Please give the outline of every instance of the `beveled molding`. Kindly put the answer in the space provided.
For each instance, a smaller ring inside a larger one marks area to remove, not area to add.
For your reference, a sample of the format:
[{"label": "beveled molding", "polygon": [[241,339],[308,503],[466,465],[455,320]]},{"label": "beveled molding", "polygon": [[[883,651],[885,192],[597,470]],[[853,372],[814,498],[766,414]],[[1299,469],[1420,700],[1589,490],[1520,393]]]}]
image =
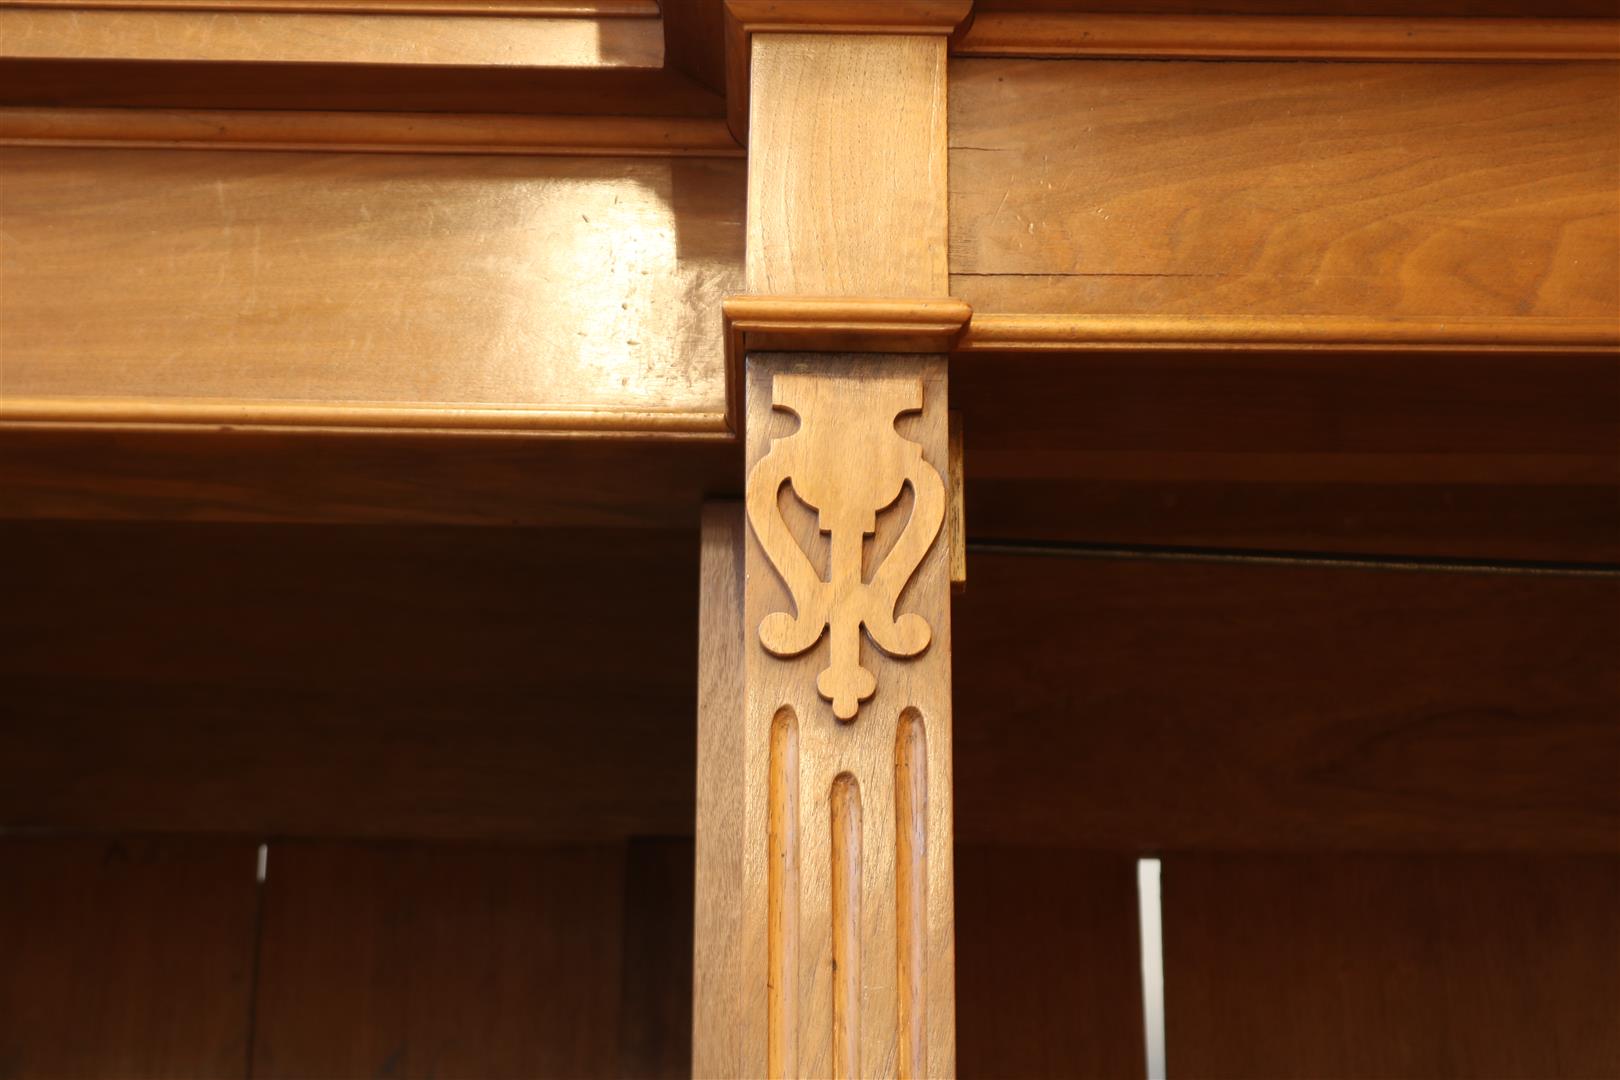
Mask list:
[{"label": "beveled molding", "polygon": [[1148,59],[1209,58],[1429,61],[1609,61],[1620,60],[1620,20],[1597,18],[1486,18],[1413,16],[1124,14],[1040,11],[1025,12],[989,11],[979,14],[953,44],[953,55],[968,57],[1107,57]]},{"label": "beveled molding", "polygon": [[952,35],[972,14],[973,0],[724,0],[727,113],[731,131],[740,142],[746,143],[749,118],[749,78],[752,35],[756,32],[915,35]]},{"label": "beveled molding", "polygon": [[726,357],[728,418],[742,417],[743,360],[748,351],[778,351],[940,353],[951,351],[971,318],[973,309],[964,301],[955,298],[901,299],[735,295],[722,300]]},{"label": "beveled molding", "polygon": [[722,119],[612,116],[538,116],[515,114],[399,113],[334,111],[127,109],[0,107],[0,146],[211,149],[574,156],[741,157],[745,155]]},{"label": "beveled molding", "polygon": [[370,15],[524,16],[555,18],[660,18],[658,0],[2,0],[0,7],[22,8],[233,13],[363,14]]}]

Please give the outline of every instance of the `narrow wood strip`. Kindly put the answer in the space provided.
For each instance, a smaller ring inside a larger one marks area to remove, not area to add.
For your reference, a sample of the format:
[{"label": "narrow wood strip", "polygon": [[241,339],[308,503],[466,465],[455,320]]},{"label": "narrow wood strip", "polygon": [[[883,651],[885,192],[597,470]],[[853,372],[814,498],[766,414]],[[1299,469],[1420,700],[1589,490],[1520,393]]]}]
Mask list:
[{"label": "narrow wood strip", "polygon": [[408,406],[355,403],[312,404],[245,401],[188,401],[55,398],[22,399],[0,398],[0,424],[45,424],[103,429],[188,426],[199,427],[438,432],[576,432],[597,435],[729,435],[723,414],[711,412],[504,407],[441,406],[429,403]]},{"label": "narrow wood strip", "polygon": [[1289,316],[1044,315],[976,313],[956,347],[957,352],[1009,350],[1075,349],[1318,348],[1352,351],[1369,351],[1393,348],[1451,350],[1523,350],[1620,349],[1620,320],[1599,318],[1514,317],[1431,318],[1427,317]]},{"label": "narrow wood strip", "polygon": [[1045,12],[982,12],[952,49],[961,56],[1186,58],[1243,57],[1274,59],[1407,60],[1620,60],[1620,19],[1583,19],[1127,14]]},{"label": "narrow wood strip", "polygon": [[412,14],[142,10],[46,8],[0,8],[0,56],[7,59],[250,63],[332,63],[348,65],[441,66],[590,69],[661,68],[663,56],[662,25],[657,19],[618,19],[599,20],[482,14],[476,17]]},{"label": "narrow wood strip", "polygon": [[927,752],[925,723],[919,711],[909,707],[902,712],[896,734],[895,769],[896,854],[895,859],[897,947],[898,1075],[903,1080],[930,1076],[927,1048],[927,886],[928,874],[927,827]]},{"label": "narrow wood strip", "polygon": [[660,12],[657,0],[2,0],[2,8],[62,8],[80,10],[176,11],[242,13],[392,14],[473,16],[484,15],[560,18],[659,18]]},{"label": "narrow wood strip", "polygon": [[155,146],[163,148],[581,156],[740,157],[745,154],[721,119],[642,117],[537,116],[480,114],[241,110],[157,110],[113,108],[12,108],[0,108],[0,146],[138,147]]},{"label": "narrow wood strip", "polygon": [[800,873],[799,868],[799,768],[797,716],[789,706],[779,709],[771,721],[770,744],[767,888],[768,892],[767,1069],[772,1080],[798,1076],[798,978]]},{"label": "narrow wood strip", "polygon": [[859,782],[847,771],[835,777],[830,794],[831,820],[831,899],[833,978],[833,1063],[835,1080],[855,1080],[862,1075],[860,1058],[861,1036],[862,839],[863,819]]}]

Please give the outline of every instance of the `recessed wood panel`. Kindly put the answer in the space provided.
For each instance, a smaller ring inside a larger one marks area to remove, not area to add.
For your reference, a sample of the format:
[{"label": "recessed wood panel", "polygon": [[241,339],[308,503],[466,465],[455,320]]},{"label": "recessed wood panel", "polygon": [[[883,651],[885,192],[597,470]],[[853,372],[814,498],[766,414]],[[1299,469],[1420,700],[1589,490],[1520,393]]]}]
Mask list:
[{"label": "recessed wood panel", "polygon": [[952,385],[965,413],[967,525],[975,539],[1011,539],[1492,559],[1620,562],[1620,358],[1599,354],[1265,351],[1212,351],[1079,352],[967,355],[953,360]]},{"label": "recessed wood panel", "polygon": [[1611,64],[1206,63],[961,59],[951,62],[952,290],[983,312],[1305,315],[1538,316],[1617,318],[1620,264],[1620,80]]},{"label": "recessed wood panel", "polygon": [[7,174],[0,350],[6,372],[0,419],[479,428],[569,428],[684,432],[721,430],[724,398],[719,300],[741,284],[743,165],[733,161],[15,149],[0,151]]},{"label": "recessed wood panel", "polygon": [[103,1077],[163,1080],[219,1080],[246,1075],[258,894],[255,878],[255,843],[239,839],[85,839],[12,837],[0,839],[0,1050],[0,1076],[46,1080]]},{"label": "recessed wood panel", "polygon": [[1620,579],[994,555],[969,550],[969,588],[956,602],[956,828],[963,842],[1020,841],[1147,853],[1162,850],[1484,850],[1614,852],[1620,847],[1620,789],[1613,783],[1620,742]]},{"label": "recessed wood panel", "polygon": [[1000,1077],[1114,1080],[1145,1075],[1134,860],[1051,849],[963,846],[956,852],[958,1031],[960,1073],[964,1077]]},{"label": "recessed wood panel", "polygon": [[1620,1074],[1620,862],[1612,858],[1326,857],[1252,858],[1168,856],[1162,879],[1168,1074],[1253,1080],[1372,1078],[1383,1080],[1594,1078]]},{"label": "recessed wood panel", "polygon": [[218,526],[78,526],[40,523],[0,528],[0,680],[7,689],[0,729],[0,827],[234,832],[281,835],[520,837],[558,839],[690,834],[693,816],[697,537],[656,533]]},{"label": "recessed wood panel", "polygon": [[253,1077],[306,1080],[363,1076],[522,1078],[615,1076],[616,1072],[624,874],[623,848],[513,849],[387,845],[285,843],[272,846],[269,859],[255,1014]]}]

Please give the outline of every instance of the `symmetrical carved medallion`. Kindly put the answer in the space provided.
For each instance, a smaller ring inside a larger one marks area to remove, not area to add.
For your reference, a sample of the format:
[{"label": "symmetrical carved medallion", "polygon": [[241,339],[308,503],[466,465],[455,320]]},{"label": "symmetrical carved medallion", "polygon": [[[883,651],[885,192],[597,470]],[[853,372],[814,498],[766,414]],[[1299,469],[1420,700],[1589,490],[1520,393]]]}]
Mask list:
[{"label": "symmetrical carved medallion", "polygon": [[[923,383],[919,378],[858,378],[777,374],[772,383],[772,407],[794,414],[801,421],[797,431],[774,442],[747,479],[747,514],[763,549],[788,589],[796,613],[772,613],[759,624],[759,641],[773,656],[794,657],[816,645],[825,629],[830,635],[830,665],[818,675],[817,689],[839,720],[850,721],[876,688],[876,676],[860,663],[861,627],[886,654],[900,659],[922,654],[931,640],[931,627],[919,614],[894,615],[899,596],[939,534],[946,507],[945,487],[938,471],[923,458],[921,446],[902,437],[893,426],[900,415],[923,409]],[[829,574],[823,579],[780,512],[778,497],[784,482],[818,517],[818,529],[830,538]],[[908,484],[914,493],[911,513],[896,542],[866,581],[863,572],[864,540],[876,531],[877,513],[895,504]]]}]

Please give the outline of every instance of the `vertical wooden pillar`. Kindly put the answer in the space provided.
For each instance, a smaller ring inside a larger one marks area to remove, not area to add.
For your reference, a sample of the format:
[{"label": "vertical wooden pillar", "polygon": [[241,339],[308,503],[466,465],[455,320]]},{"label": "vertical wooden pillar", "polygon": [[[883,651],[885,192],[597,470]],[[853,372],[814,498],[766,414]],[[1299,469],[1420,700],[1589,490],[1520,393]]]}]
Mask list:
[{"label": "vertical wooden pillar", "polygon": [[[728,655],[729,684],[705,679],[700,741],[699,904],[716,904],[698,923],[695,1072],[702,1077],[937,1077],[955,1074],[951,763],[949,471],[946,342],[968,312],[948,296],[946,156],[946,36],[970,5],[926,0],[867,5],[731,0],[733,30],[750,49],[748,295],[726,304],[746,383],[738,411],[746,443],[746,497],[742,512],[711,509],[705,535],[705,582],[733,581],[736,564],[723,539],[741,533],[742,596],[735,623],[716,617],[717,599],[705,594],[704,657]],[[726,915],[727,882],[736,885],[735,917]],[[735,926],[734,939],[715,940],[721,926]]]}]

